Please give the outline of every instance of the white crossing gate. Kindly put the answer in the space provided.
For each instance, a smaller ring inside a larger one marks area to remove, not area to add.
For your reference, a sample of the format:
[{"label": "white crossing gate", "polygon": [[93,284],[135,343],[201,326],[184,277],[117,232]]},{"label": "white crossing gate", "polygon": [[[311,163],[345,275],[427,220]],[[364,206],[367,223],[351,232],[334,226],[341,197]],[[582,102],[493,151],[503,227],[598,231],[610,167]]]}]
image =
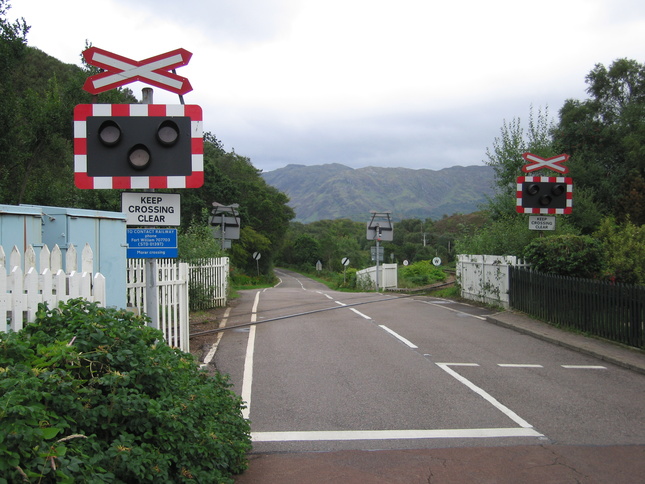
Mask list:
[{"label": "white crossing gate", "polygon": [[128,259],[127,278],[127,299],[128,307],[135,308],[141,314],[146,314],[151,320],[151,325],[164,333],[165,340],[170,346],[177,347],[186,352],[189,352],[189,333],[188,264],[177,262],[173,259]]},{"label": "white crossing gate", "polygon": [[[52,251],[44,244],[38,257],[33,246],[29,245],[23,257],[15,245],[10,254],[8,264],[4,249],[0,245],[0,318],[5,318],[0,324],[0,331],[5,332],[9,330],[18,331],[23,328],[24,322],[29,323],[35,320],[39,303],[47,303],[50,308],[54,308],[61,302],[76,298],[81,298],[104,305],[106,300],[106,279],[101,273],[93,274],[93,255],[90,245],[86,244],[82,252],[81,272],[77,270],[77,252],[73,245],[69,245],[65,258],[65,270],[63,270],[63,257],[59,246],[55,245]],[[35,268],[37,259],[39,263],[39,269]]]}]

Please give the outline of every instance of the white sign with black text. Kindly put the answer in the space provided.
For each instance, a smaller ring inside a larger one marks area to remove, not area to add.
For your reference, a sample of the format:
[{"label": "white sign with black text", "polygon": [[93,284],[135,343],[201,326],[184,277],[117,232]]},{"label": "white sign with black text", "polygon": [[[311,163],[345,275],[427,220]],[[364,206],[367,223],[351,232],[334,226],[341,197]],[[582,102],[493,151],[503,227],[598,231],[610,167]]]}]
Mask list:
[{"label": "white sign with black text", "polygon": [[152,192],[144,193],[122,192],[122,212],[126,214],[126,226],[180,226],[180,194],[174,194]]},{"label": "white sign with black text", "polygon": [[556,222],[556,216],[529,216],[529,230],[538,230],[542,231],[547,230],[555,230]]}]

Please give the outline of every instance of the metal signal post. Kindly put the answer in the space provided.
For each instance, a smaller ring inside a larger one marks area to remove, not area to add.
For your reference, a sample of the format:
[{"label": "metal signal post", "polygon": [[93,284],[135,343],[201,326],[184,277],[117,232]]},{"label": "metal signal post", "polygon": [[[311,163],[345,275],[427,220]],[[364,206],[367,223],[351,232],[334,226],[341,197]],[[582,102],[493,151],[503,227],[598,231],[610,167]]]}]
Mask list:
[{"label": "metal signal post", "polygon": [[367,223],[367,240],[376,240],[376,281],[376,291],[379,292],[379,275],[380,245],[380,241],[393,241],[393,224],[390,216],[392,212],[381,212],[371,211],[371,219]]}]

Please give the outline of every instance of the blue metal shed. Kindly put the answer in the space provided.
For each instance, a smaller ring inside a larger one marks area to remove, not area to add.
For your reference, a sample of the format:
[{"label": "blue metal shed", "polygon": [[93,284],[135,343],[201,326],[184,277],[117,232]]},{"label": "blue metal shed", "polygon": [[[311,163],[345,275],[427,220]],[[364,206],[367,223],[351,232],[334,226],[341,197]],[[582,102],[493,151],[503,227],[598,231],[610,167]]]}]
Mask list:
[{"label": "blue metal shed", "polygon": [[23,255],[30,244],[36,248],[42,246],[41,217],[41,210],[31,207],[4,205],[0,204],[0,244],[3,248],[7,257],[15,245]]},{"label": "blue metal shed", "polygon": [[105,276],[107,284],[106,305],[121,308],[126,308],[126,272],[127,268],[126,249],[126,215],[120,212],[112,212],[73,208],[24,205],[20,207],[38,210],[42,218],[42,243],[47,245],[51,249],[57,243],[64,255],[71,243],[78,249],[78,267],[81,268],[81,251],[88,242],[94,254],[94,269]]}]

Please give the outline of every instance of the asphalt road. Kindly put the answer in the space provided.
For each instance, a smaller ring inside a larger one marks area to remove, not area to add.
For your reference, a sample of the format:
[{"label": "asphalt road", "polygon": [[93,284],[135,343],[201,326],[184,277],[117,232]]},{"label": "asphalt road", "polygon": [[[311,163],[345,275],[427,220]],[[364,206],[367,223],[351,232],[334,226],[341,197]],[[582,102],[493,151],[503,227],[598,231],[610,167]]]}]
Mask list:
[{"label": "asphalt road", "polygon": [[230,374],[234,388],[248,403],[246,416],[250,419],[255,453],[347,452],[372,450],[453,449],[502,447],[520,449],[553,446],[628,446],[645,446],[645,377],[640,374],[484,321],[487,309],[434,298],[370,293],[339,293],[298,274],[280,271],[281,282],[277,287],[259,291],[244,291],[222,322],[229,328],[218,343],[213,362],[220,371]]}]

